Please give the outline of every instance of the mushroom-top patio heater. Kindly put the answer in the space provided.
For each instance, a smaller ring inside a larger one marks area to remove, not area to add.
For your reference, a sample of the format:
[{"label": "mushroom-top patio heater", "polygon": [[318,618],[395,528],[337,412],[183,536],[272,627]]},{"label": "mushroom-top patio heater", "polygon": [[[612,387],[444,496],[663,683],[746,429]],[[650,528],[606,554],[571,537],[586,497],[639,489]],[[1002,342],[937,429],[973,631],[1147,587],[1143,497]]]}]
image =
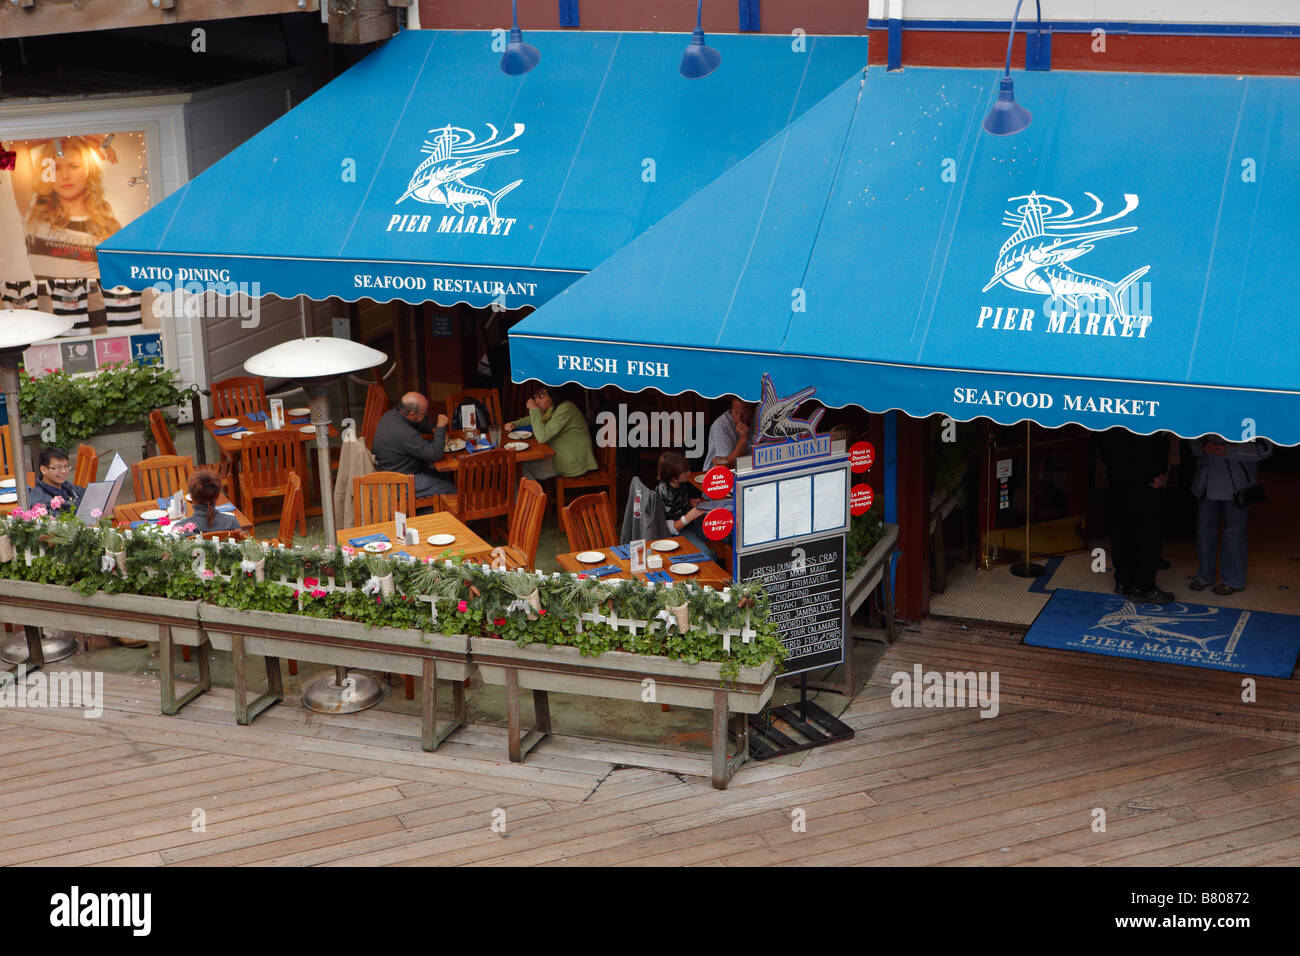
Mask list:
[{"label": "mushroom-top patio heater", "polygon": [[[245,369],[251,374],[269,378],[295,380],[303,386],[309,398],[311,422],[315,427],[324,526],[327,542],[335,542],[336,533],[329,449],[329,427],[331,419],[328,387],[341,376],[381,364],[388,358],[385,353],[346,339],[327,337],[311,337],[283,343],[251,357],[245,363]],[[332,675],[323,675],[306,682],[303,687],[303,705],[318,713],[337,714],[352,713],[374,706],[384,696],[381,685],[364,675],[349,676],[345,667],[338,665]]]},{"label": "mushroom-top patio heater", "polygon": [[[19,389],[18,364],[24,350],[33,343],[57,337],[72,328],[75,320],[34,310],[20,310],[0,309],[0,391],[4,392],[11,435],[11,461],[18,507],[25,510],[28,506],[28,500],[21,419],[19,407]],[[37,629],[31,628],[24,634],[14,634],[0,646],[0,659],[11,664],[26,662],[34,667],[70,656],[76,649],[75,637],[65,632],[52,631],[37,640]]]}]

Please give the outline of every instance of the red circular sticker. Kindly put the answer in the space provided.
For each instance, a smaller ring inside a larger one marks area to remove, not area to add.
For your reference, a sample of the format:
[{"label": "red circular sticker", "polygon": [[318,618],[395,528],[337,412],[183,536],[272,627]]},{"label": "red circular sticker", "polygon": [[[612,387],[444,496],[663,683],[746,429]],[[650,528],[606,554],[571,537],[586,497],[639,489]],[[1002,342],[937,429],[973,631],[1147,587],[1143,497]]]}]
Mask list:
[{"label": "red circular sticker", "polygon": [[710,540],[716,541],[721,540],[730,534],[734,525],[734,516],[730,510],[723,508],[719,508],[710,512],[703,518],[702,527],[704,535]]},{"label": "red circular sticker", "polygon": [[853,473],[863,473],[867,471],[873,466],[875,458],[875,447],[869,442],[863,441],[854,444],[849,450],[850,458],[850,468]]},{"label": "red circular sticker", "polygon": [[716,466],[705,473],[702,478],[701,485],[703,492],[708,498],[716,500],[729,497],[732,491],[735,476],[731,470],[723,466]]},{"label": "red circular sticker", "polygon": [[849,509],[851,514],[855,516],[864,514],[871,508],[874,498],[873,488],[868,484],[864,483],[853,486],[849,500]]}]

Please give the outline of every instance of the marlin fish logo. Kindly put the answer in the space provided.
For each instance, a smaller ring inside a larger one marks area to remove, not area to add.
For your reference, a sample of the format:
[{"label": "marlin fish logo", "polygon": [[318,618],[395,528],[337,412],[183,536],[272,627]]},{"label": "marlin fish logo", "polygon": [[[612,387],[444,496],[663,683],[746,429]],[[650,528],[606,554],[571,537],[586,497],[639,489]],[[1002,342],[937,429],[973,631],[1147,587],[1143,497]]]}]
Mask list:
[{"label": "marlin fish logo", "polygon": [[1156,613],[1144,613],[1131,601],[1126,601],[1117,608],[1101,617],[1097,626],[1123,635],[1168,643],[1172,641],[1193,643],[1203,651],[1209,651],[1210,642],[1226,638],[1227,634],[1197,637],[1169,629],[1178,624],[1199,619],[1203,621],[1217,616],[1217,608],[1207,608],[1195,613],[1185,604],[1177,604],[1166,606]]},{"label": "marlin fish logo", "polygon": [[1001,248],[993,276],[982,290],[986,292],[999,283],[1017,291],[1053,296],[1078,312],[1081,299],[1106,302],[1111,314],[1122,320],[1133,319],[1121,303],[1126,290],[1149,270],[1149,265],[1135,270],[1116,283],[1073,270],[1066,264],[1093,250],[1096,241],[1134,232],[1137,227],[1127,226],[1101,230],[1091,230],[1097,225],[1118,220],[1138,207],[1138,195],[1126,193],[1124,210],[1102,218],[1103,203],[1094,194],[1085,193],[1095,204],[1092,214],[1076,218],[1070,204],[1060,199],[1031,192],[1028,196],[1012,197],[1010,203],[1024,202],[1003,214],[1003,225],[1015,227],[1015,231]]},{"label": "marlin fish logo", "polygon": [[759,437],[762,442],[772,442],[815,437],[816,427],[826,410],[818,409],[807,421],[791,417],[816,391],[815,386],[808,387],[784,398],[779,399],[769,374],[763,374],[761,399],[758,411]]},{"label": "marlin fish logo", "polygon": [[524,132],[525,124],[515,122],[513,134],[502,139],[495,125],[487,124],[491,134],[480,142],[471,130],[449,126],[429,131],[433,138],[425,140],[420,150],[428,155],[415,171],[406,190],[396,204],[412,197],[423,203],[445,205],[462,214],[466,206],[487,206],[489,217],[494,220],[498,219],[497,206],[501,198],[521,184],[523,180],[517,180],[494,192],[463,182],[466,178],[482,171],[490,160],[519,152],[517,148],[503,149],[497,148],[519,137]]}]

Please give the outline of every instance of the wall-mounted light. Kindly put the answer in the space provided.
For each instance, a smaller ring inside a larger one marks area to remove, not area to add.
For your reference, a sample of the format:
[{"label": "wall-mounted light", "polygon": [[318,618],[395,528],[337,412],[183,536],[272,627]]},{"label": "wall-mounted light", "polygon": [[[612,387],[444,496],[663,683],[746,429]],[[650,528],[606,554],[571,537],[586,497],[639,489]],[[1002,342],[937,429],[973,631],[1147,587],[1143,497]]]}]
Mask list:
[{"label": "wall-mounted light", "polygon": [[700,78],[708,75],[715,70],[720,61],[720,52],[706,45],[702,25],[702,0],[698,1],[697,8],[697,26],[693,32],[692,39],[683,55],[679,68],[680,73],[687,78]]},{"label": "wall-mounted light", "polygon": [[[1032,115],[1015,101],[1013,81],[1010,75],[1010,62],[1018,16],[1023,0],[1017,0],[1008,41],[1004,73],[1000,80],[998,99],[982,123],[983,129],[990,134],[1002,136],[1016,134],[1028,126]],[[1035,0],[1038,13],[1039,33],[1042,34],[1041,19],[1041,6],[1039,0]]]},{"label": "wall-mounted light", "polygon": [[534,68],[540,60],[540,53],[537,48],[523,41],[521,31],[518,24],[517,7],[517,0],[512,0],[513,23],[507,46],[501,60],[501,69],[506,73],[512,75],[522,75]]},{"label": "wall-mounted light", "polygon": [[131,177],[127,182],[127,186],[131,187],[142,184],[147,184],[148,180],[148,174],[145,173],[137,177]]}]

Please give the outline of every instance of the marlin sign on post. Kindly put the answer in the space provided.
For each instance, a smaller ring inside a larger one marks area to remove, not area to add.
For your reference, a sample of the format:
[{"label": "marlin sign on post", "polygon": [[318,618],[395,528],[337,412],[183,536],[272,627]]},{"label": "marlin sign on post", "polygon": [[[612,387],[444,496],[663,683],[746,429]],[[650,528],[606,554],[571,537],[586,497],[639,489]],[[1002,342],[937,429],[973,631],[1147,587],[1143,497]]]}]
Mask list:
[{"label": "marlin sign on post", "polygon": [[763,374],[761,396],[756,416],[758,428],[751,452],[751,468],[758,469],[824,457],[831,453],[831,439],[829,435],[817,435],[816,428],[825,410],[819,407],[808,419],[798,419],[793,416],[816,392],[815,386],[810,386],[784,398],[778,397],[770,375]]}]

